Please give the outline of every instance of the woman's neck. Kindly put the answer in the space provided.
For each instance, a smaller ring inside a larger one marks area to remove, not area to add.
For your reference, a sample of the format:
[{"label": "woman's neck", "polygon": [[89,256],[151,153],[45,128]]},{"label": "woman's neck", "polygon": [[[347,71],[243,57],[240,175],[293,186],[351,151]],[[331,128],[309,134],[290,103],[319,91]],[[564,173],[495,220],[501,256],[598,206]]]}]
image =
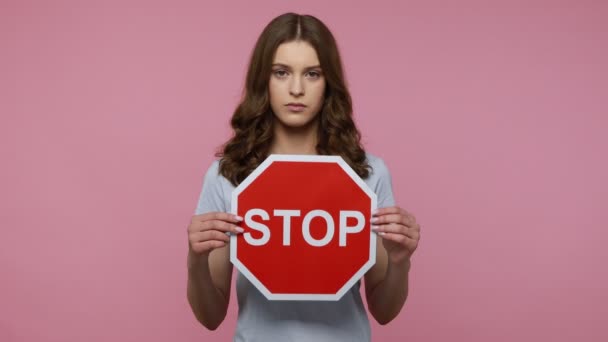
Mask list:
[{"label": "woman's neck", "polygon": [[307,127],[302,127],[296,128],[288,127],[275,123],[273,141],[270,150],[270,154],[297,154],[312,155],[317,154],[316,148],[318,140],[318,136],[317,125],[307,125]]}]

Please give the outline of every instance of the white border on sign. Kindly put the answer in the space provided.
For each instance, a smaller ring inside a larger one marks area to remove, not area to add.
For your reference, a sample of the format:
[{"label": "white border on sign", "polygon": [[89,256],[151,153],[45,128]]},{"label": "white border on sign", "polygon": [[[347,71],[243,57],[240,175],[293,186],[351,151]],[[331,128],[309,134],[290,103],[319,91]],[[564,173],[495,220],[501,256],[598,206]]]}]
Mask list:
[{"label": "white border on sign", "polygon": [[[376,262],[376,232],[371,232],[370,241],[370,255],[369,260],[334,294],[279,294],[271,293],[237,258],[237,235],[231,234],[230,241],[230,260],[241,273],[261,292],[270,300],[284,300],[337,301],[358,281],[362,278],[365,274]],[[337,163],[351,178],[371,199],[371,212],[377,209],[377,196],[348,164],[339,156],[315,155],[286,155],[272,154],[266,159],[237,187],[232,191],[231,214],[238,214],[238,209],[237,200],[240,193],[248,186],[264,171],[275,161],[304,162],[314,162]]]}]

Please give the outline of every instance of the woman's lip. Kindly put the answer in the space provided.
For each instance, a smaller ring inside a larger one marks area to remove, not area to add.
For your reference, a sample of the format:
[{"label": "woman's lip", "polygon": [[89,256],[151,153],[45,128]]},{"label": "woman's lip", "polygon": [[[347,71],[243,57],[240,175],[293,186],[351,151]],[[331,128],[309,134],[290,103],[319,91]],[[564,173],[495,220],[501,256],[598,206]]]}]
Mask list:
[{"label": "woman's lip", "polygon": [[306,106],[303,105],[289,104],[287,106],[290,111],[296,112],[300,112],[304,110]]},{"label": "woman's lip", "polygon": [[287,106],[298,107],[305,107],[305,105],[304,104],[296,103],[291,103],[287,104]]}]

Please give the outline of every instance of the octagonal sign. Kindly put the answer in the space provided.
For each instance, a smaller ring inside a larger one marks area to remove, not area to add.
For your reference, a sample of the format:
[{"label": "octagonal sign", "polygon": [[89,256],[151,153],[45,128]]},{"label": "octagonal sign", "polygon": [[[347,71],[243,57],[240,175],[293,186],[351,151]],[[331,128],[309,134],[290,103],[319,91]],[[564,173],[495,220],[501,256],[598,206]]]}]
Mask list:
[{"label": "octagonal sign", "polygon": [[340,156],[281,155],[271,155],[242,182],[232,193],[232,213],[245,218],[241,225],[245,233],[230,236],[230,258],[235,267],[270,300],[338,300],[375,264],[376,248],[376,233],[371,231],[371,214],[376,208],[377,199],[375,194]]}]

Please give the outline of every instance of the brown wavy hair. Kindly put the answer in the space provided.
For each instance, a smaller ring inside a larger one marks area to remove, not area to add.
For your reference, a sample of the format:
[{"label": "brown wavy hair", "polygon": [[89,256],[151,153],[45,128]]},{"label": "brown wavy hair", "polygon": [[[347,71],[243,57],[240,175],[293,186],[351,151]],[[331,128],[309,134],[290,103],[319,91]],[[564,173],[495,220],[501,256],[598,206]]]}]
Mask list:
[{"label": "brown wavy hair", "polygon": [[220,158],[220,173],[236,186],[241,182],[268,157],[273,137],[274,115],[270,106],[268,88],[274,55],[280,44],[293,41],[305,41],[312,45],[317,53],[326,82],[323,106],[319,112],[318,139],[316,150],[319,155],[340,155],[361,178],[368,178],[370,169],[361,141],[361,136],[352,117],[352,100],[345,83],[342,64],[336,41],[327,26],[314,16],[286,13],[273,19],[264,29],[257,41],[252,53],[247,73],[242,99],[231,118],[231,125],[234,131],[233,137],[226,142],[216,156]]}]

